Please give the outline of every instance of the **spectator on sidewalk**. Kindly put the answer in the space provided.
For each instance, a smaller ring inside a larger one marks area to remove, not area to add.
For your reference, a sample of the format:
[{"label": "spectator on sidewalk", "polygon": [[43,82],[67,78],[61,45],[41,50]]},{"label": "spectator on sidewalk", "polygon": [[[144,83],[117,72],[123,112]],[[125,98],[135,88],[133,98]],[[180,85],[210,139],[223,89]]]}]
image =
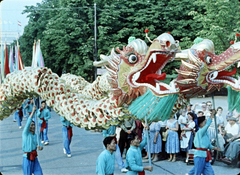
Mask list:
[{"label": "spectator on sidewalk", "polygon": [[36,109],[34,106],[31,114],[28,118],[22,134],[22,148],[24,153],[23,156],[23,166],[22,164],[23,170],[23,174],[26,175],[33,175],[31,174],[39,175],[43,175],[42,170],[37,157],[37,153],[36,149],[41,150],[43,149],[41,142],[40,142],[38,147],[37,145],[37,136],[35,133],[35,123],[36,122],[32,121],[33,115]]}]

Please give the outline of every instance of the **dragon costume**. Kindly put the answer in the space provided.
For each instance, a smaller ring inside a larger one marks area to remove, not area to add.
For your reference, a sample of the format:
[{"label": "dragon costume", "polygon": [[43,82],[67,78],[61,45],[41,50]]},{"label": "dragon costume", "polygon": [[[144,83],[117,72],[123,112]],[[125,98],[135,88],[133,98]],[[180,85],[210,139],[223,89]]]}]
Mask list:
[{"label": "dragon costume", "polygon": [[[240,43],[236,43],[220,55],[215,55],[213,43],[209,40],[204,40],[200,43],[187,50],[181,51],[178,43],[170,34],[164,33],[155,39],[149,48],[143,40],[137,39],[132,41],[125,47],[121,50],[116,47],[117,54],[113,48],[109,56],[101,55],[101,61],[94,62],[94,66],[105,66],[108,72],[96,79],[93,83],[89,83],[79,76],[68,74],[64,74],[60,77],[47,68],[42,68],[26,69],[8,74],[0,88],[0,119],[6,118],[29,97],[39,96],[46,101],[48,106],[52,107],[58,114],[64,117],[78,127],[83,127],[87,129],[93,129],[97,127],[107,128],[118,123],[126,117],[132,117],[128,115],[128,105],[135,104],[140,110],[144,109],[144,103],[138,103],[138,99],[145,98],[145,95],[154,94],[148,100],[151,104],[149,105],[168,104],[171,100],[171,105],[164,106],[171,112],[164,114],[166,118],[187,104],[189,98],[198,95],[203,95],[221,89],[224,85],[229,85],[235,90],[239,91],[239,81],[231,77],[236,73],[236,69],[230,72],[224,70],[240,60]],[[178,75],[177,79],[173,80],[168,84],[162,83],[166,77],[166,73],[162,72],[164,66],[175,59],[181,59],[182,61],[180,68],[176,68]],[[150,120],[160,120],[164,118],[155,117]],[[150,111],[144,111],[149,113]]]}]

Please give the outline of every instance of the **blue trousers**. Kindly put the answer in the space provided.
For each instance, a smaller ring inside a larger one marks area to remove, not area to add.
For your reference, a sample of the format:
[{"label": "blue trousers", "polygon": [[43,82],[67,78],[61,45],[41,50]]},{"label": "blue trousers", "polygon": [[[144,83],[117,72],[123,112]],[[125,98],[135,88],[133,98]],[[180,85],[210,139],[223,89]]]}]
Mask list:
[{"label": "blue trousers", "polygon": [[190,171],[188,174],[191,175],[202,175],[200,174],[207,175],[214,175],[214,172],[210,163],[211,162],[206,162],[205,159],[207,158],[199,157],[194,157],[194,166]]},{"label": "blue trousers", "polygon": [[33,175],[31,174],[38,175],[43,175],[41,167],[38,161],[38,159],[36,156],[35,161],[28,160],[26,157],[23,157],[23,165],[22,163],[23,170],[23,174],[26,175]]},{"label": "blue trousers", "polygon": [[13,120],[17,120],[18,116],[19,116],[19,112],[17,110],[13,115]]},{"label": "blue trousers", "polygon": [[64,149],[65,149],[67,154],[71,154],[70,147],[71,140],[69,140],[69,136],[68,132],[67,127],[63,126],[62,129],[63,139],[63,143]]},{"label": "blue trousers", "polygon": [[23,110],[23,115],[25,118],[26,114],[26,110],[23,106],[22,112]]},{"label": "blue trousers", "polygon": [[46,128],[43,129],[43,132],[41,132],[41,125],[39,122],[40,139],[40,140],[45,142],[49,142],[47,135],[48,127],[48,123],[46,123]]},{"label": "blue trousers", "polygon": [[18,126],[22,126],[21,121],[22,123],[23,116],[20,117],[19,115],[17,118]]}]

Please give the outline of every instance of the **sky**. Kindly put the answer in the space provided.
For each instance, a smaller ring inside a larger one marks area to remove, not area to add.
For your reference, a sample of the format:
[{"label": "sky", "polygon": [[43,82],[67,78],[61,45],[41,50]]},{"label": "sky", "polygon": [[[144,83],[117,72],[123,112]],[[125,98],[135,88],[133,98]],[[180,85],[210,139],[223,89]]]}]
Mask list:
[{"label": "sky", "polygon": [[[25,6],[29,6],[34,5],[34,7],[37,3],[41,3],[42,0],[3,0],[0,4],[0,21],[1,29],[0,27],[1,33],[1,43],[5,42],[6,39],[7,43],[10,43],[22,34],[24,30],[24,25],[25,27],[28,23],[28,21],[27,14],[22,14],[22,13],[25,8]],[[21,26],[17,25],[20,24]]]}]

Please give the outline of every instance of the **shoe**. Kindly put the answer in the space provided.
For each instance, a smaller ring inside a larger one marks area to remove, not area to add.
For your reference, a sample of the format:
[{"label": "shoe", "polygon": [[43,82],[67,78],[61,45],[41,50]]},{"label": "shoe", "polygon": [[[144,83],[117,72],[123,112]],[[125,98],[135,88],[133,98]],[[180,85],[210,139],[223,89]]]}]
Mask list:
[{"label": "shoe", "polygon": [[71,158],[71,154],[67,154],[67,157],[70,158]]},{"label": "shoe", "polygon": [[63,153],[66,154],[67,154],[65,148],[63,148]]},{"label": "shoe", "polygon": [[42,145],[44,142],[45,141],[41,141]]},{"label": "shoe", "polygon": [[43,143],[46,145],[47,145],[50,143],[48,142]]},{"label": "shoe", "polygon": [[19,126],[19,130],[20,129],[23,127]]},{"label": "shoe", "polygon": [[13,122],[16,122],[16,120],[13,120]]},{"label": "shoe", "polygon": [[169,158],[168,161],[171,161],[172,159],[173,158]]},{"label": "shoe", "polygon": [[128,171],[128,169],[124,168],[122,168],[121,171],[121,173],[127,173]]},{"label": "shoe", "polygon": [[156,156],[152,161],[152,162],[156,162],[159,161],[158,157]]},{"label": "shoe", "polygon": [[188,158],[184,161],[187,163],[188,163]]},{"label": "shoe", "polygon": [[172,160],[172,162],[175,162],[176,161],[176,157],[175,156]]}]

